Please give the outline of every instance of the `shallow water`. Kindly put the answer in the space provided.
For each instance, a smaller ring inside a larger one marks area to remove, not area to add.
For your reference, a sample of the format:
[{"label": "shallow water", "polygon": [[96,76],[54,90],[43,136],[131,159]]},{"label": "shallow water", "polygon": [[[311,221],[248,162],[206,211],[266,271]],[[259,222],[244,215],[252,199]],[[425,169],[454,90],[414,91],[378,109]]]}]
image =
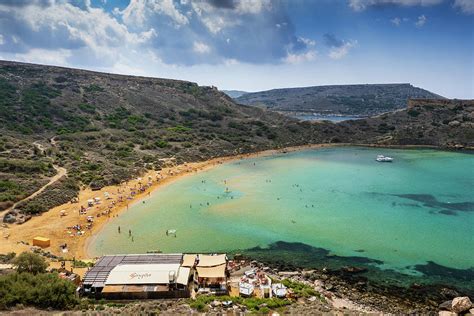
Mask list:
[{"label": "shallow water", "polygon": [[[474,266],[474,154],[425,150],[406,150],[339,147],[304,151],[232,162],[182,179],[157,190],[143,203],[138,203],[103,228],[88,250],[95,255],[118,253],[137,253],[155,250],[166,252],[207,252],[246,249],[258,246],[265,247],[277,241],[298,242],[329,250],[333,255],[371,258],[382,269],[390,268],[406,274],[420,273],[412,267],[430,261],[448,268],[467,269]],[[395,163],[377,163],[374,158],[380,153],[394,157]],[[168,237],[165,233],[167,229],[177,229],[177,237]],[[134,242],[126,234],[130,228],[134,236]],[[121,226],[122,234],[118,234],[116,226]]]}]

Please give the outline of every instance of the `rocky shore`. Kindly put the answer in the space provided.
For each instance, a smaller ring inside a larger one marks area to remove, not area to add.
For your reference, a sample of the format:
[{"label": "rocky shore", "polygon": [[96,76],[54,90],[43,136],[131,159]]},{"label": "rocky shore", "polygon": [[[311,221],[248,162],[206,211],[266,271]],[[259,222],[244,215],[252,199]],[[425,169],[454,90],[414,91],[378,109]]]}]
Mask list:
[{"label": "rocky shore", "polygon": [[469,297],[464,296],[453,288],[442,286],[413,284],[408,288],[379,284],[373,282],[364,277],[365,269],[357,267],[346,267],[336,270],[324,269],[302,270],[283,270],[273,265],[269,265],[256,261],[251,261],[250,266],[261,269],[272,279],[288,279],[297,284],[301,284],[315,290],[311,295],[303,296],[295,295],[288,301],[288,305],[275,308],[265,303],[259,303],[256,309],[251,307],[246,300],[229,301],[229,297],[211,296],[199,296],[195,299],[174,299],[134,301],[112,301],[83,299],[74,310],[66,311],[40,310],[18,306],[6,313],[13,315],[41,314],[82,315],[112,315],[116,314],[145,315],[188,315],[192,314],[209,315],[224,315],[267,314],[272,311],[272,315],[287,314],[291,315],[340,314],[350,315],[361,314],[421,314],[449,316],[464,315],[474,315],[474,306]]}]

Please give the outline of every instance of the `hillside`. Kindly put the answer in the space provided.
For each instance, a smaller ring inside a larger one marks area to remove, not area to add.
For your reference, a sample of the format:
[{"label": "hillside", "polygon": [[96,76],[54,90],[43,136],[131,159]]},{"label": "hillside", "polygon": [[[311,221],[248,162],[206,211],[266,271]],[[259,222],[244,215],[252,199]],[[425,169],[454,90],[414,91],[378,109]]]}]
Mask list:
[{"label": "hillside", "polygon": [[240,104],[251,105],[269,109],[283,113],[295,112],[329,114],[347,115],[368,116],[385,112],[401,109],[405,107],[408,99],[413,98],[441,98],[441,97],[423,89],[415,87],[409,84],[362,84],[360,85],[336,85],[295,88],[277,89],[246,94],[236,98],[236,102]]},{"label": "hillside", "polygon": [[220,90],[227,95],[232,98],[237,98],[243,96],[243,95],[249,93],[245,91],[235,90]]},{"label": "hillside", "polygon": [[100,187],[106,184],[115,184],[139,174],[146,169],[159,169],[170,158],[176,163],[203,160],[217,156],[221,156],[305,143],[311,138],[311,131],[298,122],[275,113],[252,107],[235,104],[231,98],[211,87],[201,87],[194,83],[183,81],[116,75],[73,69],[0,61],[0,184],[0,209],[7,207],[41,187],[54,172],[53,165],[64,167],[68,170],[68,181],[57,184],[56,191],[62,191],[61,197],[39,197],[41,202],[27,208],[34,213],[71,197],[80,185]]},{"label": "hillside", "polygon": [[336,125],[346,132],[340,140],[344,142],[385,145],[425,145],[446,148],[460,148],[467,147],[474,148],[474,100],[419,99],[409,101],[406,109],[369,118],[342,122]]},{"label": "hillside", "polygon": [[301,122],[267,110],[234,103],[231,98],[211,87],[203,87],[190,82],[174,80],[116,75],[73,69],[0,61],[0,211],[23,199],[48,183],[58,170],[64,170],[68,173],[35,197],[16,206],[27,214],[34,214],[71,200],[81,187],[99,188],[108,184],[116,184],[134,177],[149,169],[160,170],[164,165],[206,160],[210,158],[297,145],[323,143],[349,143],[389,145],[416,144],[450,147],[457,145],[474,147],[474,102],[442,100],[413,101],[408,109],[371,118],[334,124],[329,122]]}]

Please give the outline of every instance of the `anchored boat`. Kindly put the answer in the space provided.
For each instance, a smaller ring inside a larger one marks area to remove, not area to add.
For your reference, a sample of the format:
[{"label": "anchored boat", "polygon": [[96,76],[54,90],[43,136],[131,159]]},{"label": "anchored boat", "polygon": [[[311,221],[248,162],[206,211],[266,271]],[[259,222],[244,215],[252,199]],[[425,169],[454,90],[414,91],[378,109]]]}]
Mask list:
[{"label": "anchored boat", "polygon": [[393,162],[394,159],[391,157],[382,155],[378,155],[376,159],[377,162]]}]

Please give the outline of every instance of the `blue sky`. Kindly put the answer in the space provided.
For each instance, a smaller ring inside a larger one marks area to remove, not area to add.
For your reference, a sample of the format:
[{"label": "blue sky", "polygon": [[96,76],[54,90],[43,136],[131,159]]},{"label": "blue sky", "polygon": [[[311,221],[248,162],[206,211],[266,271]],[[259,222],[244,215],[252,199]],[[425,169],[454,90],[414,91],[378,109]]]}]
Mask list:
[{"label": "blue sky", "polygon": [[190,80],[203,85],[214,85],[220,88],[253,91],[287,87],[333,84],[407,82],[450,98],[474,98],[474,0],[310,0],[129,0],[0,0],[0,59],[12,60],[89,69],[108,72]]}]

